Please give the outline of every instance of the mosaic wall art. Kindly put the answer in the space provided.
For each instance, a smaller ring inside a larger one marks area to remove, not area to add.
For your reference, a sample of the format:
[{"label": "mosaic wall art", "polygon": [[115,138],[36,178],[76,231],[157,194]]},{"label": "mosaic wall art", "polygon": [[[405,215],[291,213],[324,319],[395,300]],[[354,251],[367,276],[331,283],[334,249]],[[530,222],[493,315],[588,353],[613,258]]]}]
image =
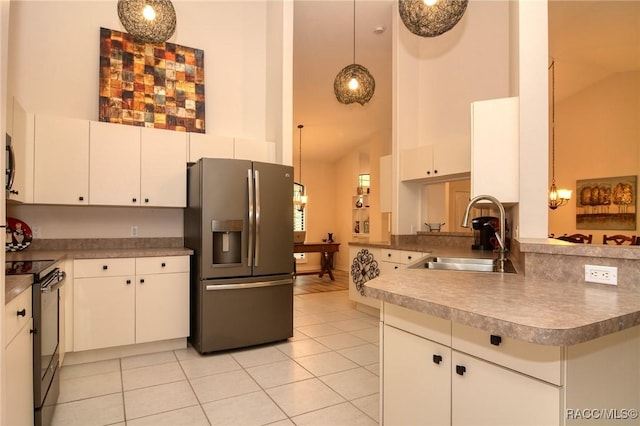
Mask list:
[{"label": "mosaic wall art", "polygon": [[156,44],[136,42],[130,34],[124,32],[101,28],[100,33],[99,113],[99,121],[182,131],[205,133],[205,116],[204,51],[171,43],[160,43]]}]

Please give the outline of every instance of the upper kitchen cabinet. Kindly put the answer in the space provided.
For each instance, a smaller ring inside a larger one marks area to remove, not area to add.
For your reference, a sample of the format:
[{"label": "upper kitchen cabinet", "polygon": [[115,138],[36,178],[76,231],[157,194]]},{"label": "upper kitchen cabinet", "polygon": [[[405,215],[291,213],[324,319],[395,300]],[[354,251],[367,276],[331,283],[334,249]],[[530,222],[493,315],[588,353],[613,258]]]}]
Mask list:
[{"label": "upper kitchen cabinet", "polygon": [[98,122],[90,122],[90,151],[89,170],[90,204],[99,205],[184,207],[186,203],[186,173],[187,137],[186,133]]},{"label": "upper kitchen cabinet", "polygon": [[437,144],[423,146],[402,150],[400,159],[401,163],[400,167],[401,181],[422,180],[437,181],[458,179],[464,177],[468,177],[470,170],[470,157],[471,153],[467,144]]},{"label": "upper kitchen cabinet", "polygon": [[230,159],[234,158],[234,141],[233,137],[217,136],[208,134],[196,133],[189,133],[188,161],[195,163],[201,158],[226,158]]},{"label": "upper kitchen cabinet", "polygon": [[493,195],[503,203],[517,203],[519,199],[519,98],[515,97],[479,101],[471,103],[471,149],[472,153],[471,174],[471,197],[484,194]]},{"label": "upper kitchen cabinet", "polygon": [[35,120],[34,185],[34,203],[46,204],[86,205],[89,201],[89,121],[42,115],[36,115]]},{"label": "upper kitchen cabinet", "polygon": [[234,158],[241,159],[264,162],[275,162],[275,145],[274,143],[258,140],[235,138],[234,141]]},{"label": "upper kitchen cabinet", "polygon": [[148,128],[142,128],[140,176],[141,186],[141,205],[150,206],[177,207],[186,207],[186,155],[187,135],[183,132],[172,131]]},{"label": "upper kitchen cabinet", "polygon": [[13,117],[10,147],[7,147],[7,156],[8,170],[9,174],[7,184],[7,199],[24,203],[29,203],[33,202],[33,167],[34,133],[34,118],[33,114],[26,111],[14,97],[13,106]]}]

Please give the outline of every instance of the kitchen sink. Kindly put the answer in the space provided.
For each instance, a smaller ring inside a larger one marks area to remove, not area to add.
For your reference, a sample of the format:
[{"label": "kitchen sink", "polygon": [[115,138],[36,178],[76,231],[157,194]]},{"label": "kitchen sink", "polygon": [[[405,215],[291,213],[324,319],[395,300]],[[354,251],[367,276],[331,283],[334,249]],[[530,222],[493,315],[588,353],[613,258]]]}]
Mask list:
[{"label": "kitchen sink", "polygon": [[[413,266],[413,268],[422,268],[446,270],[471,271],[478,272],[497,272],[497,259],[487,258],[476,258],[448,257],[434,256],[432,257],[428,257],[424,262],[420,262]],[[507,259],[504,264],[504,273],[517,273],[511,261]]]}]

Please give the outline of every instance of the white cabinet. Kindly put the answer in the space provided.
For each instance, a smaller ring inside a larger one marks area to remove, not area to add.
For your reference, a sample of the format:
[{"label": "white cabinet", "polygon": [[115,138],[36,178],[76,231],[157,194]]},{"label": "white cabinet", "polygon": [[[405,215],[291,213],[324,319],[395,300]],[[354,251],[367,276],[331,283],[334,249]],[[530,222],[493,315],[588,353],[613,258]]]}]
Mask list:
[{"label": "white cabinet", "polygon": [[519,201],[519,97],[513,97],[473,102],[471,106],[471,197],[484,194],[491,194],[504,203],[515,203]]},{"label": "white cabinet", "polygon": [[90,204],[99,205],[133,205],[175,207],[184,207],[186,203],[186,133],[98,122],[90,122],[90,153],[89,170]]},{"label": "white cabinet", "polygon": [[431,425],[438,426],[451,424],[451,349],[443,345],[385,325],[384,334],[383,360],[392,360],[383,364],[383,393],[384,397],[383,424],[392,425]]},{"label": "white cabinet", "polygon": [[[637,407],[640,402],[640,381],[628,377],[640,369],[640,327],[635,327],[580,344],[566,347],[539,345],[505,337],[384,302],[382,348],[383,424],[520,425],[589,424],[594,420],[582,418],[583,422],[567,417],[572,410],[603,407],[620,410],[625,407]],[[441,372],[440,366],[448,366],[448,372]]]},{"label": "white cabinet", "polygon": [[[13,117],[11,137],[11,148],[13,153],[12,158],[8,158],[6,162],[13,161],[14,170],[12,186],[7,193],[7,199],[25,203],[29,203],[33,202],[33,185],[34,125],[34,116],[23,108],[18,101],[14,98],[13,103]],[[10,155],[8,151],[7,156]]]},{"label": "white cabinet", "polygon": [[4,350],[3,370],[6,387],[3,393],[4,399],[2,406],[6,408],[3,412],[2,424],[11,425],[24,425],[33,424],[33,361],[32,354],[33,348],[32,333],[31,288],[28,288],[16,298],[9,302],[5,307],[4,324],[4,335],[6,344],[2,346]]},{"label": "white cabinet", "polygon": [[353,245],[349,247],[350,270],[349,283],[349,296],[351,300],[380,309],[380,301],[364,296],[362,285],[371,279],[381,275],[390,273],[394,270],[404,267],[408,264],[424,256],[424,253],[411,251],[390,249],[384,249],[364,246],[364,247]]},{"label": "white cabinet", "polygon": [[189,336],[189,256],[175,256],[173,257],[153,257],[136,259],[136,298],[135,302],[136,320],[136,343],[155,341]]},{"label": "white cabinet", "polygon": [[270,151],[274,148],[273,144],[265,141],[240,138],[234,138],[234,158],[241,159],[264,162],[272,161],[273,157]]},{"label": "white cabinet", "polygon": [[438,181],[448,179],[457,179],[468,176],[470,169],[470,150],[468,144],[440,144],[428,145],[402,150],[400,158],[400,177],[402,181],[421,180]]},{"label": "white cabinet", "polygon": [[89,121],[42,115],[35,115],[34,186],[34,203],[43,204],[56,204],[85,205],[89,203]]},{"label": "white cabinet", "polygon": [[74,329],[74,351],[95,349],[176,338],[187,337],[189,333],[189,256],[167,256],[161,257],[114,259],[90,259],[74,261],[74,313],[73,317]]}]

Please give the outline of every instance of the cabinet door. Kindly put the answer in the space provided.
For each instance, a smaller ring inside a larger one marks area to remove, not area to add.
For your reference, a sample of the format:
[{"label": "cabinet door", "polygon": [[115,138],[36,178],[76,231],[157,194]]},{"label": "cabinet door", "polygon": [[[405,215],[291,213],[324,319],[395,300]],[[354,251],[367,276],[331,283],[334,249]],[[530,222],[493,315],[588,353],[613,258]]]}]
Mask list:
[{"label": "cabinet door", "polygon": [[450,144],[438,144],[434,145],[433,158],[433,172],[432,176],[439,177],[465,174],[469,175],[471,168],[471,159],[470,145],[467,143],[452,143]]},{"label": "cabinet door", "polygon": [[142,128],[141,145],[141,178],[140,176],[142,204],[144,206],[186,207],[186,133],[165,130]]},{"label": "cabinet door", "polygon": [[383,424],[392,425],[444,425],[451,424],[450,406],[451,402],[451,349],[447,347],[386,325],[383,332],[383,378]]},{"label": "cabinet door", "polygon": [[429,177],[433,177],[433,169],[434,157],[433,146],[430,145],[426,146],[421,146],[416,148],[406,149],[401,152],[400,163],[400,177],[402,181],[428,178]]},{"label": "cabinet door", "polygon": [[230,159],[234,158],[234,141],[233,137],[216,136],[198,133],[189,133],[189,149],[188,162],[196,162],[201,158],[226,158]]},{"label": "cabinet door", "polygon": [[[561,424],[561,388],[458,352],[452,351],[452,421],[452,425],[533,425],[537,426]],[[464,372],[458,370],[464,367]]]},{"label": "cabinet door", "polygon": [[[519,202],[519,97],[506,98],[481,101],[471,103],[471,197],[486,194],[492,194],[502,202]],[[496,165],[500,166],[500,172],[496,174]]]},{"label": "cabinet door", "polygon": [[38,115],[35,119],[34,202],[45,204],[88,204],[89,198],[89,121]]},{"label": "cabinet door", "polygon": [[4,369],[6,388],[4,394],[5,398],[2,405],[6,408],[3,412],[4,418],[1,424],[12,425],[32,425],[34,413],[33,396],[33,367],[32,336],[31,331],[33,322],[30,318],[6,348],[4,353],[6,369]]},{"label": "cabinet door", "polygon": [[264,162],[269,162],[270,157],[269,152],[269,146],[267,142],[263,141],[239,138],[234,138],[234,158],[248,160]]},{"label": "cabinet door", "polygon": [[15,171],[13,183],[11,189],[7,194],[7,198],[25,203],[33,203],[33,181],[34,119],[33,114],[29,113],[14,98],[13,107],[12,140],[11,145],[13,150],[15,165]]},{"label": "cabinet door", "polygon": [[133,276],[121,277],[87,278],[75,278],[74,283],[74,351],[79,351],[131,344],[135,343],[135,289]]},{"label": "cabinet door", "polygon": [[168,339],[185,337],[189,336],[189,272],[177,273],[142,275],[136,276],[136,343],[140,343]]},{"label": "cabinet door", "polygon": [[140,205],[140,128],[133,126],[91,121],[90,126],[90,165],[89,174],[90,204],[99,205],[120,205],[125,206]]}]

